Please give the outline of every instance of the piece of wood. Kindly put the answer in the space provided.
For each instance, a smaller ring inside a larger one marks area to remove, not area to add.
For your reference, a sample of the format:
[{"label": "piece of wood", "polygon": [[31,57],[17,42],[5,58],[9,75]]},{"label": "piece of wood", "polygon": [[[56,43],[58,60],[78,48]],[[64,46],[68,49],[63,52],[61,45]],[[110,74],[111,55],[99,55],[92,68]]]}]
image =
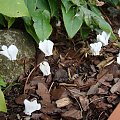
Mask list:
[{"label": "piece of wood", "polygon": [[120,120],[120,102],[117,106],[108,119],[109,120]]}]

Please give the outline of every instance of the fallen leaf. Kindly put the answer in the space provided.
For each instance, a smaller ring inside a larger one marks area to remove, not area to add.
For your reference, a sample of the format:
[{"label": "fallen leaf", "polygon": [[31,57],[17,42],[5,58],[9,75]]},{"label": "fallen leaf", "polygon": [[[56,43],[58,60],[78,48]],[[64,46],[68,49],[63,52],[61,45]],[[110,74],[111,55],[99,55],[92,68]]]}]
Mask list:
[{"label": "fallen leaf", "polygon": [[87,95],[90,95],[95,94],[99,91],[98,90],[99,83],[96,84],[91,86],[87,93]]},{"label": "fallen leaf", "polygon": [[62,114],[62,117],[68,120],[75,119],[75,120],[79,120],[83,118],[82,114],[80,110],[72,109],[68,111],[66,111],[66,112]]},{"label": "fallen leaf", "polygon": [[89,106],[89,101],[87,97],[81,96],[79,96],[79,100],[84,111],[86,111],[90,108],[89,107],[88,104]]},{"label": "fallen leaf", "polygon": [[117,82],[117,83],[113,85],[111,89],[110,88],[111,93],[118,93],[116,92],[120,93],[120,81]]},{"label": "fallen leaf", "polygon": [[55,74],[54,81],[62,82],[67,81],[68,81],[68,77],[67,72],[63,69],[61,68],[57,70]]},{"label": "fallen leaf", "polygon": [[24,100],[28,98],[28,95],[27,94],[23,94],[21,95],[15,99],[15,101],[18,105],[19,104],[23,105],[24,104]]},{"label": "fallen leaf", "polygon": [[36,92],[42,99],[42,103],[47,105],[47,104],[51,103],[50,97],[50,93],[48,91],[47,86],[46,88],[45,84],[41,83],[38,83],[38,90],[37,88]]},{"label": "fallen leaf", "polygon": [[60,99],[61,95],[67,90],[65,88],[60,86],[61,87],[55,88],[51,91],[51,100],[54,101],[52,100],[56,100]]}]

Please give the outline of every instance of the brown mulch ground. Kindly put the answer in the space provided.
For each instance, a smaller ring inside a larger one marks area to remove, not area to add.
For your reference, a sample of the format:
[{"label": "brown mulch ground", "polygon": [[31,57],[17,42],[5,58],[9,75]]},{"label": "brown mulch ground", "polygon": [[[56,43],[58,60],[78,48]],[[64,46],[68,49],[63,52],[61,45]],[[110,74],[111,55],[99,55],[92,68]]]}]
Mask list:
[{"label": "brown mulch ground", "polygon": [[[45,58],[49,63],[51,67],[51,73],[48,77],[44,77],[41,72],[37,66],[44,58],[44,54],[37,49],[37,55],[35,63],[36,63],[26,75],[20,75],[19,79],[12,84],[5,90],[5,95],[7,104],[8,112],[5,114],[0,112],[0,120],[107,120],[110,115],[120,101],[120,66],[116,62],[116,57],[119,52],[119,48],[115,44],[114,42],[110,42],[108,46],[102,48],[102,56],[92,56],[89,51],[89,43],[91,43],[95,37],[94,33],[90,34],[87,41],[80,41],[80,37],[76,36],[73,41],[68,40],[66,36],[62,30],[57,29],[52,36],[51,39],[55,44],[53,54],[53,56]],[[23,102],[25,98],[29,99],[36,98],[39,104],[40,102],[43,108],[38,111],[33,112],[31,116],[24,115],[24,106]]]}]

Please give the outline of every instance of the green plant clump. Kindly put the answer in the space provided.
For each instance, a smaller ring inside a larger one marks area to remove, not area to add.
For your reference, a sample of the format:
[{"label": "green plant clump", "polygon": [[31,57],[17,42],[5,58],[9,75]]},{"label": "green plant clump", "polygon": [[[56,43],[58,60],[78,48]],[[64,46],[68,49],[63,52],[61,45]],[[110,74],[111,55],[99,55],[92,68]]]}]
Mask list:
[{"label": "green plant clump", "polygon": [[[103,17],[102,13],[96,5],[96,0],[60,0],[62,1],[54,0],[13,0],[11,5],[11,0],[0,0],[0,24],[4,26],[5,26],[5,19],[8,23],[8,27],[9,29],[14,22],[16,17],[17,18],[21,16],[24,21],[24,25],[26,29],[26,30],[36,41],[38,43],[42,40],[48,39],[52,32],[52,27],[50,23],[51,18],[54,17],[57,19],[60,17],[59,12],[62,11],[62,16],[64,23],[65,27],[69,37],[72,38],[75,36],[78,31],[80,31],[82,37],[84,38],[86,36],[87,38],[87,36],[90,31],[91,30],[95,30],[100,29],[109,33],[111,33],[112,37],[112,39],[116,39],[115,35],[113,34],[111,26],[107,23]],[[113,4],[111,5],[116,5],[120,4],[118,0],[113,1],[109,0],[105,0],[104,2],[107,2]]]},{"label": "green plant clump", "polygon": [[6,87],[6,84],[3,80],[1,76],[0,79],[0,111],[5,112],[7,112],[7,109],[5,101],[4,95],[1,89],[1,87]]}]

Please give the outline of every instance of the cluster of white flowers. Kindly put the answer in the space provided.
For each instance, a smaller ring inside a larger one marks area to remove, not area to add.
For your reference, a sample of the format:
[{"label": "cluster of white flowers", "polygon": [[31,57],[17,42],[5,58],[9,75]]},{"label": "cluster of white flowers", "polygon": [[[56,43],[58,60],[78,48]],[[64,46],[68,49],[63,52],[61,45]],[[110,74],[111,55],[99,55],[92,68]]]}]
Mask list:
[{"label": "cluster of white flowers", "polygon": [[8,47],[5,45],[4,45],[1,47],[2,51],[0,51],[0,54],[6,56],[8,59],[13,61],[14,59],[15,61],[18,53],[18,50],[16,46],[15,45],[11,45]]},{"label": "cluster of white flowers", "polygon": [[[53,49],[54,43],[52,41],[48,40],[43,40],[45,41],[40,41],[39,45],[39,49],[46,55],[44,56],[49,56],[53,55]],[[50,69],[49,63],[47,61],[43,61],[40,63],[40,67],[39,67],[43,74],[43,76],[47,76],[51,74]]]},{"label": "cluster of white flowers", "polygon": [[[8,48],[6,45],[2,45],[4,46],[1,46],[1,50],[3,51],[0,51],[0,54],[5,56],[6,57],[10,60],[13,61],[17,59],[18,50],[16,46],[14,45],[10,45]],[[31,113],[37,110],[40,110],[41,108],[41,104],[38,104],[36,99],[32,101],[30,101],[26,99],[24,101],[25,108],[24,113],[27,115],[31,115]],[[52,41],[48,40],[43,40],[45,41],[40,41],[39,45],[39,49],[46,55],[44,56],[49,56],[53,55],[53,51],[52,53],[54,44]],[[39,67],[43,74],[43,76],[47,76],[51,74],[50,69],[49,63],[47,61],[43,61],[41,62]]]},{"label": "cluster of white flowers", "polygon": [[108,43],[111,33],[107,34],[104,30],[102,33],[102,34],[97,35],[97,42],[95,43],[91,43],[90,46],[91,51],[94,56],[95,54],[95,56],[100,54],[100,49],[101,51],[102,46],[104,46],[108,45]]},{"label": "cluster of white flowers", "polygon": [[[90,45],[90,49],[93,55],[95,56],[100,54],[100,49],[101,51],[102,46],[104,46],[108,45],[108,43],[111,33],[107,33],[104,31],[103,30],[102,34],[97,35],[97,42],[95,43],[91,43]],[[119,52],[117,59],[117,63],[120,64],[120,54]],[[120,38],[120,27],[118,31],[118,35]]]},{"label": "cluster of white flowers", "polygon": [[[41,104],[36,102],[38,101],[36,100],[30,101],[26,99],[24,101],[25,108],[24,113],[27,115],[31,115],[32,113],[33,112],[37,110],[40,110],[41,108]],[[48,40],[43,40],[45,41],[40,41],[39,44],[39,49],[46,55],[44,56],[49,56],[53,55],[53,51],[52,53],[54,44],[52,41]],[[51,74],[50,69],[49,63],[47,61],[43,61],[41,62],[39,67],[43,74],[43,76],[47,76]]]}]

